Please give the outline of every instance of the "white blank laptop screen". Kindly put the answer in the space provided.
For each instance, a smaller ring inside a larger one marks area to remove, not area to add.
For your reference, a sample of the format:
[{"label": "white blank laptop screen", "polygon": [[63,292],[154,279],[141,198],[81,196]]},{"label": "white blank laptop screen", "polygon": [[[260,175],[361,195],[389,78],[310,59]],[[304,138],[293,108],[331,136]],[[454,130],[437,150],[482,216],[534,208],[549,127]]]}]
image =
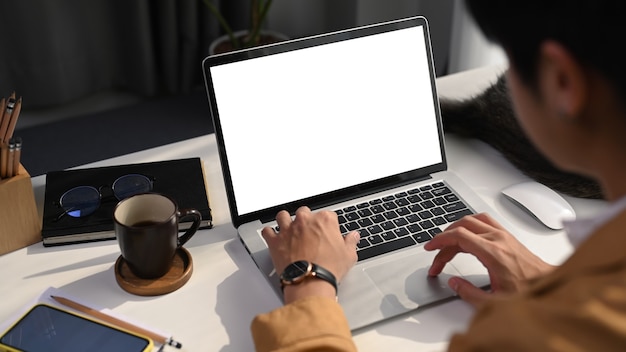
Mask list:
[{"label": "white blank laptop screen", "polygon": [[375,35],[211,67],[211,74],[238,212],[245,214],[442,162],[442,157],[426,49],[422,27],[414,27]]}]

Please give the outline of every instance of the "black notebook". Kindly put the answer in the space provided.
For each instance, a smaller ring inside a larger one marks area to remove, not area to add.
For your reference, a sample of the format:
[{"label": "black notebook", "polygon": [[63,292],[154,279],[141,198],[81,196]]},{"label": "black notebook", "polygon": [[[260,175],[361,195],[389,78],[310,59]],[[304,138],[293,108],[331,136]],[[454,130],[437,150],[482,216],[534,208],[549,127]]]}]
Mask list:
[{"label": "black notebook", "polygon": [[[113,194],[111,187],[115,180],[126,175],[137,174],[145,176],[150,179],[152,186],[151,192],[164,194],[174,199],[180,209],[193,208],[199,211],[202,215],[201,228],[212,228],[212,217],[206,189],[202,161],[198,158],[183,159],[82,169],[57,171],[46,173],[46,181],[42,235],[44,246],[51,246],[101,240],[115,239],[113,228],[113,212],[118,200]],[[79,186],[90,186],[100,191],[100,204],[94,212],[88,215],[80,217],[71,216],[60,204],[60,200],[65,192]],[[191,224],[190,220],[182,218],[179,226],[181,231],[187,229]]]}]

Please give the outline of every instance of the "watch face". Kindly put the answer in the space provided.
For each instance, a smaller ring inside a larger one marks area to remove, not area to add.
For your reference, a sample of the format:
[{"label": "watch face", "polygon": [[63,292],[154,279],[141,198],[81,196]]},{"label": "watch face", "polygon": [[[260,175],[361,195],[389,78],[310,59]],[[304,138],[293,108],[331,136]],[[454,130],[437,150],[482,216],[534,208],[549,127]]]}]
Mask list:
[{"label": "watch face", "polygon": [[304,277],[310,270],[311,266],[309,262],[305,261],[297,261],[287,266],[284,271],[281,278],[282,280],[291,281]]}]

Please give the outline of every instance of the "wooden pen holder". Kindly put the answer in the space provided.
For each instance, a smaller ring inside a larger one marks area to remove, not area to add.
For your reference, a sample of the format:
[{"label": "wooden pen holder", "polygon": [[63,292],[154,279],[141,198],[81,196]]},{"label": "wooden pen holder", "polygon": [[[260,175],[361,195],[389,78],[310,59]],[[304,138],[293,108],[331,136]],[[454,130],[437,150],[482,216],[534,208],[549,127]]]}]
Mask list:
[{"label": "wooden pen holder", "polygon": [[18,175],[0,180],[0,255],[22,248],[35,243],[41,240],[41,219],[39,218],[30,176],[23,166],[20,163]]}]

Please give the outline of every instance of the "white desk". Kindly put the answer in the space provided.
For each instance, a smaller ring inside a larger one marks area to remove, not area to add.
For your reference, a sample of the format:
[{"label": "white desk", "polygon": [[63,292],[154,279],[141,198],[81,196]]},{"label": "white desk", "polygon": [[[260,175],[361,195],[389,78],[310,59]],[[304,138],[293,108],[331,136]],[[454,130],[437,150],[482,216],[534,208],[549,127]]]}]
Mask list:
[{"label": "white desk", "polygon": [[[74,296],[81,297],[99,306],[109,308],[159,329],[170,332],[184,345],[183,351],[252,351],[253,347],[248,325],[256,314],[269,311],[281,304],[236,238],[236,230],[231,226],[214,136],[208,135],[185,141],[90,164],[85,167],[154,161],[199,156],[204,160],[208,187],[215,224],[215,229],[199,231],[186,246],[193,256],[194,272],[188,284],[170,294],[157,297],[141,297],[127,293],[118,286],[114,278],[113,264],[119,255],[117,242],[111,241],[46,248],[39,243],[0,257],[0,320],[6,319],[49,286],[55,286]],[[527,179],[491,148],[480,142],[448,136],[446,140],[450,167],[511,223],[521,229],[516,234],[525,244],[548,262],[560,263],[572,250],[563,233],[548,230],[499,195],[500,188]],[[360,351],[402,350],[425,351],[445,349],[450,333],[464,329],[473,312],[472,308],[460,300],[453,301],[420,310],[406,316],[384,322],[355,333],[355,341]],[[438,82],[440,96],[463,97],[484,88],[502,68],[485,68],[440,78]],[[580,216],[589,215],[605,206],[605,202],[567,198]],[[44,176],[32,178],[40,214],[43,208]]]}]

